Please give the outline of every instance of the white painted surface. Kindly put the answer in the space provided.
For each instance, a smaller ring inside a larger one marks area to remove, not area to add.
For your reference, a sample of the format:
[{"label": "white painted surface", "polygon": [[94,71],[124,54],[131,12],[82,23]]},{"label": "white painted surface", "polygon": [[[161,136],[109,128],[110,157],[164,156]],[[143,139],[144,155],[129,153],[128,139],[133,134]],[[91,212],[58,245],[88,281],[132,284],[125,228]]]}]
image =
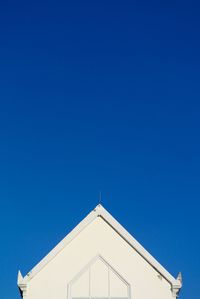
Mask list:
[{"label": "white painted surface", "polygon": [[[123,298],[128,296],[132,299],[169,299],[173,298],[172,287],[172,282],[167,278],[171,278],[170,274],[166,277],[159,278],[160,272],[163,268],[156,269],[136,250],[109,224],[105,221],[103,217],[93,217],[70,241],[48,260],[35,270],[34,275],[30,273],[30,275],[20,280],[19,285],[26,284],[27,295],[23,298],[30,299],[69,299],[81,297],[90,298],[119,297]],[[108,271],[107,266],[98,259],[93,262],[90,262],[99,255],[102,257],[110,267],[114,269],[129,285],[129,287],[119,279],[113,273],[109,274],[109,283],[108,280]],[[172,280],[180,288],[179,283],[172,276]],[[168,273],[165,269],[162,274]],[[90,263],[91,267],[87,268]],[[90,282],[88,286],[88,278]]]}]

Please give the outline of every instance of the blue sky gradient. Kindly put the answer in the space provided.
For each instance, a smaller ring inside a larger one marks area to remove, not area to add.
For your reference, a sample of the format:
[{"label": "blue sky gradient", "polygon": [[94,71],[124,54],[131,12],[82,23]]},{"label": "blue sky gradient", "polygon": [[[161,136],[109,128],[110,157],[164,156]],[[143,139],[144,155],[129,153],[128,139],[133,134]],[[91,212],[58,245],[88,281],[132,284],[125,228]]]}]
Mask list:
[{"label": "blue sky gradient", "polygon": [[200,233],[200,222],[199,218],[200,204],[200,73],[200,1],[33,1],[11,1],[1,1],[0,18],[1,45],[0,51],[0,243],[1,299],[20,299],[16,284],[17,270],[21,270],[24,275],[45,255],[89,212],[98,204],[100,189],[102,192],[102,203],[143,246],[175,276],[182,270],[184,283],[180,299],[196,299],[200,291]]}]

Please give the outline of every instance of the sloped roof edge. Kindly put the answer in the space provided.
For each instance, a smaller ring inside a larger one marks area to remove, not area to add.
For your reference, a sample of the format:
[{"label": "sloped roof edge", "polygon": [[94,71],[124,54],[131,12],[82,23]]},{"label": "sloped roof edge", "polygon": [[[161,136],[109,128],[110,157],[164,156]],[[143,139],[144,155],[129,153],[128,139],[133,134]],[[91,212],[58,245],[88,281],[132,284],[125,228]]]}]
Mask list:
[{"label": "sloped roof edge", "polygon": [[128,232],[103,206],[99,204],[96,208],[87,215],[68,235],[61,241],[29,272],[24,278],[20,277],[20,281],[18,278],[18,285],[20,289],[29,281],[46,265],[68,244],[88,225],[95,219],[98,217],[102,217],[126,242],[132,247],[160,274],[171,284],[172,290],[175,296],[177,295],[182,285],[182,281],[179,278],[175,279],[152,255],[132,236]]}]

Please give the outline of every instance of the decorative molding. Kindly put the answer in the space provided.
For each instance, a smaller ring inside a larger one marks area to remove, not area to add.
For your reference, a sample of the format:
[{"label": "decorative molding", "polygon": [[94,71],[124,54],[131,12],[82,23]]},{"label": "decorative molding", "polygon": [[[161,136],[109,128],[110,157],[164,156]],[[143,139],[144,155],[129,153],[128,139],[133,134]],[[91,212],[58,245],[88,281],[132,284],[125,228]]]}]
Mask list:
[{"label": "decorative molding", "polygon": [[173,297],[177,298],[179,294],[180,290],[180,286],[172,285],[172,289],[171,287]]},{"label": "decorative molding", "polygon": [[[97,254],[97,255],[81,269],[69,282],[67,288],[68,292],[67,297],[67,299],[72,299],[71,296],[71,285],[77,281],[81,276],[83,273],[89,269],[89,298],[91,298],[90,294],[90,290],[91,276],[90,271],[91,267],[97,260],[101,260],[108,269],[108,281],[109,279],[110,271],[112,271],[127,287],[127,289],[128,299],[131,299],[130,295],[131,293],[131,287],[130,285],[124,277],[112,266],[108,262],[105,258],[103,258],[101,254]],[[108,288],[110,287],[108,283]],[[107,298],[110,298],[110,294],[109,297]]]},{"label": "decorative molding", "polygon": [[22,275],[20,271],[18,271],[18,275],[17,284],[20,291],[21,297],[24,299],[28,298],[27,297],[27,288],[28,290],[27,285],[27,283],[25,283]]},{"label": "decorative molding", "polygon": [[70,285],[74,283],[79,277],[99,259],[100,260],[109,268],[118,276],[120,280],[128,286],[130,286],[130,285],[127,280],[123,277],[122,276],[107,260],[103,257],[102,256],[101,254],[98,254],[90,260],[69,282],[68,284]]},{"label": "decorative molding", "polygon": [[182,273],[180,271],[179,273],[176,280],[177,283],[174,283],[172,286],[172,291],[173,297],[177,298],[179,295],[179,293],[183,283]]},{"label": "decorative molding", "polygon": [[28,289],[27,284],[23,283],[25,284],[21,283],[19,285],[18,283],[19,290],[20,288],[20,293],[22,298],[25,299],[27,298]]}]

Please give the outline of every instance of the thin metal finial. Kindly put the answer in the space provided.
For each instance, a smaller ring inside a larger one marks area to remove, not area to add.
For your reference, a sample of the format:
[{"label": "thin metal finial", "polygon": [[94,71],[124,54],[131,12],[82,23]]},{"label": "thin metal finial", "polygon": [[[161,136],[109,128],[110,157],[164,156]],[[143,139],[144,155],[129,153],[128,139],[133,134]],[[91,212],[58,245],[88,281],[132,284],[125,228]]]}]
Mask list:
[{"label": "thin metal finial", "polygon": [[102,193],[103,192],[99,191],[99,204],[101,204],[102,200]]}]

